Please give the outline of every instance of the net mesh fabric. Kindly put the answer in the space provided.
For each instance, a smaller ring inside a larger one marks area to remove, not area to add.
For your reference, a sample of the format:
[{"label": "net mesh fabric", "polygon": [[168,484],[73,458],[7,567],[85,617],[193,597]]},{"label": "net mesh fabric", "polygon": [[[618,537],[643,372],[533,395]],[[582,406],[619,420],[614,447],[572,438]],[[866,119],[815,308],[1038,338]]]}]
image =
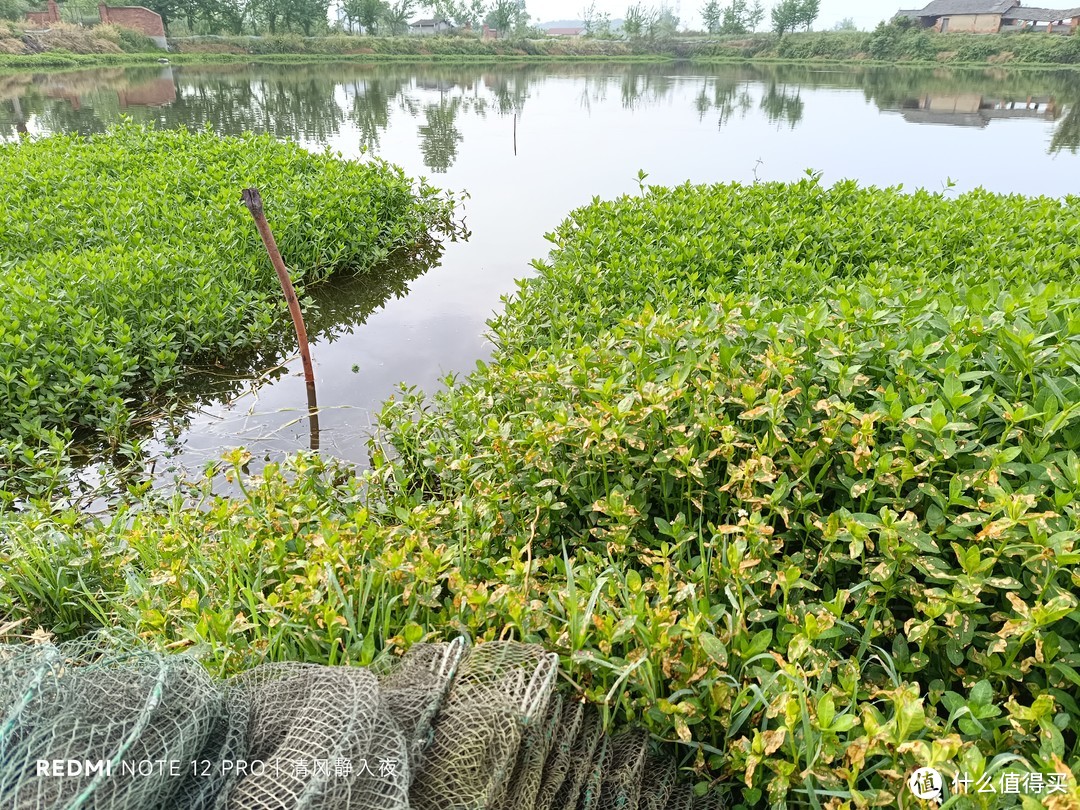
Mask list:
[{"label": "net mesh fabric", "polygon": [[667,806],[673,790],[677,782],[677,770],[673,760],[650,756],[646,766],[637,805],[638,810],[664,810]]},{"label": "net mesh fabric", "polygon": [[555,796],[552,807],[561,810],[575,810],[587,779],[592,770],[593,758],[603,758],[606,749],[601,745],[602,730],[601,717],[594,706],[584,706],[583,716],[571,750],[569,766],[566,775]]},{"label": "net mesh fabric", "polygon": [[526,727],[542,721],[553,693],[557,667],[557,656],[543,652],[540,648],[511,642],[491,642],[474,648],[463,663],[436,721],[434,738],[424,758],[424,779],[416,782],[412,790],[413,807],[419,810],[448,810],[452,808],[495,807],[503,800],[511,782],[518,753]]},{"label": "net mesh fabric", "polygon": [[[470,648],[462,638],[446,644],[416,644],[401,658],[370,668],[268,663],[227,681],[212,680],[194,658],[182,655],[163,656],[144,649],[121,649],[99,640],[60,645],[0,646],[0,806],[7,810],[144,810],[412,810],[689,810],[722,808],[718,795],[696,798],[687,783],[680,783],[674,762],[651,755],[648,736],[639,730],[606,736],[597,708],[556,692],[557,658],[536,646],[495,641]],[[66,770],[61,775],[38,767],[58,761]]]},{"label": "net mesh fabric", "polygon": [[639,729],[611,738],[609,745],[609,759],[601,774],[598,808],[602,810],[621,810],[638,808],[648,751],[648,735]]},{"label": "net mesh fabric", "polygon": [[[351,763],[364,757],[378,742],[375,737],[377,733],[392,737],[401,734],[391,723],[375,732],[381,706],[378,680],[370,670],[359,668],[335,668],[290,664],[260,666],[231,687],[248,693],[251,703],[248,721],[248,758],[264,764],[258,771],[240,777],[231,789],[226,806],[231,810],[284,810],[291,807],[322,808],[348,806],[358,777]],[[350,761],[349,773],[345,773],[339,763]]]},{"label": "net mesh fabric", "polygon": [[[0,693],[5,699],[0,737],[0,807],[17,810],[60,807],[105,809],[162,806],[180,789],[182,781],[167,763],[191,761],[204,745],[223,709],[221,694],[202,667],[190,658],[106,651],[93,644],[79,644],[62,650],[49,646],[0,649]],[[38,763],[62,760],[66,775],[60,778],[39,772]]]},{"label": "net mesh fabric", "polygon": [[498,810],[515,810],[535,807],[543,780],[545,767],[555,740],[563,710],[563,703],[561,695],[554,693],[543,718],[528,724],[523,733],[512,778],[502,801],[496,806]]},{"label": "net mesh fabric", "polygon": [[535,810],[550,810],[556,806],[556,798],[571,769],[574,748],[585,717],[584,704],[579,701],[564,701],[551,748],[544,766],[543,777],[534,804]]},{"label": "net mesh fabric", "polygon": [[673,789],[667,805],[670,810],[693,810],[693,807],[695,798],[692,790],[687,784],[679,784]]}]

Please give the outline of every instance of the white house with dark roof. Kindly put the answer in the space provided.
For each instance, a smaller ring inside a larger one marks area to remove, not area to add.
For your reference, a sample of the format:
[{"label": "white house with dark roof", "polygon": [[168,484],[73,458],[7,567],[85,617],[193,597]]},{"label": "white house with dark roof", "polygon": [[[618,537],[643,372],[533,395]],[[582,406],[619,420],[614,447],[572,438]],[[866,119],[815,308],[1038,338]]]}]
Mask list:
[{"label": "white house with dark roof", "polygon": [[923,27],[942,32],[995,33],[1029,28],[1058,33],[1074,33],[1080,25],[1080,8],[1052,9],[1023,6],[1019,0],[933,0],[925,8],[912,10],[901,10],[896,16],[916,19]]},{"label": "white house with dark roof", "polygon": [[409,24],[409,33],[413,35],[429,36],[448,33],[454,30],[454,26],[449,20],[433,18],[417,20]]}]

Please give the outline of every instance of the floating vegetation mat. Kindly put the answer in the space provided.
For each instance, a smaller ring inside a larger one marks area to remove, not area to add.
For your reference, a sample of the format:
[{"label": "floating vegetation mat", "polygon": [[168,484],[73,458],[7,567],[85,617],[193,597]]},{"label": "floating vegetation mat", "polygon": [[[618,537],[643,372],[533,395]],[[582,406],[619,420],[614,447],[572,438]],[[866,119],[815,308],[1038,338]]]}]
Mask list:
[{"label": "floating vegetation mat", "polygon": [[15,810],[132,808],[282,810],[297,808],[404,810],[408,808],[606,809],[722,807],[719,796],[695,797],[688,784],[679,784],[674,763],[653,757],[644,731],[605,735],[596,708],[556,693],[557,658],[538,646],[496,641],[471,648],[460,638],[452,642],[414,645],[405,656],[384,667],[333,667],[294,663],[266,664],[223,682],[215,680],[189,655],[165,656],[143,650],[118,651],[95,642],[0,647],[0,806]]},{"label": "floating vegetation mat", "polygon": [[62,469],[71,451],[116,453],[135,460],[146,421],[189,399],[190,372],[196,368],[267,368],[286,357],[293,345],[279,283],[240,196],[241,188],[259,187],[283,259],[299,292],[328,279],[368,276],[377,281],[389,262],[407,263],[437,255],[437,245],[467,235],[455,216],[456,198],[380,160],[351,161],[328,151],[317,155],[268,135],[220,137],[211,131],[159,130],[126,123],[89,138],[65,134],[0,145],[0,280],[5,292],[0,322],[0,507],[24,493],[46,500],[66,482]]}]

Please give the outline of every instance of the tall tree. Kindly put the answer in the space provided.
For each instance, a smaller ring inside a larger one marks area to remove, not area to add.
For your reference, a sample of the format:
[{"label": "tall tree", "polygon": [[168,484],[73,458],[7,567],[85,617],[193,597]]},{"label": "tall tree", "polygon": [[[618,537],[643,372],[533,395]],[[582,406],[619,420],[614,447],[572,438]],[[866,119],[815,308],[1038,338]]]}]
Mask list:
[{"label": "tall tree", "polygon": [[212,10],[212,15],[216,23],[214,30],[225,30],[234,35],[242,35],[249,12],[249,3],[245,0],[220,0]]},{"label": "tall tree", "polygon": [[285,19],[290,29],[302,31],[305,36],[311,36],[316,33],[325,31],[328,26],[328,19],[327,14],[330,0],[288,0],[286,7]]},{"label": "tall tree", "polygon": [[376,32],[377,25],[383,19],[386,9],[384,0],[346,0],[345,6],[346,12],[358,22],[365,34],[372,35]]},{"label": "tall tree", "polygon": [[653,18],[648,29],[649,34],[651,38],[673,36],[677,31],[679,23],[679,18],[674,9],[664,1],[653,13]]},{"label": "tall tree", "polygon": [[771,16],[773,31],[781,37],[786,33],[795,29],[800,23],[802,19],[802,0],[782,0],[772,9]]},{"label": "tall tree", "polygon": [[745,34],[755,30],[764,18],[764,10],[760,2],[755,2],[753,6],[749,5],[749,0],[733,0],[728,6],[721,8],[717,3],[716,8],[715,30],[710,28],[712,33],[735,34]]},{"label": "tall tree", "polygon": [[144,0],[143,5],[161,16],[164,28],[167,34],[172,34],[170,26],[175,21],[184,17],[183,0]]},{"label": "tall tree", "polygon": [[582,17],[586,34],[593,35],[606,36],[610,34],[610,29],[611,21],[609,13],[600,11],[596,8],[596,3],[594,1],[589,3],[582,12]]},{"label": "tall tree", "polygon": [[487,24],[502,36],[525,27],[528,23],[528,14],[526,10],[524,0],[494,0],[490,8],[487,19]]},{"label": "tall tree", "polygon": [[386,2],[382,20],[390,34],[395,36],[402,35],[408,32],[409,21],[414,9],[415,0],[398,0],[392,3]]},{"label": "tall tree", "polygon": [[437,19],[445,19],[460,27],[471,23],[468,6],[464,0],[438,0],[430,5]]},{"label": "tall tree", "polygon": [[267,31],[272,35],[278,33],[284,13],[285,0],[251,0],[251,12],[254,16],[255,26],[258,31]]},{"label": "tall tree", "polygon": [[799,5],[798,24],[803,26],[808,32],[817,18],[820,12],[820,0],[801,0]]},{"label": "tall tree", "polygon": [[467,25],[473,29],[479,29],[483,23],[486,13],[483,0],[471,0],[468,2],[461,0],[457,3],[456,16],[450,19],[458,25],[464,26]]},{"label": "tall tree", "polygon": [[751,32],[756,31],[763,21],[765,17],[765,10],[760,0],[755,0],[754,5],[747,10],[743,19],[745,23],[747,30]]},{"label": "tall tree", "polygon": [[645,6],[641,3],[636,3],[628,7],[624,16],[623,30],[632,40],[640,37],[649,30],[655,17],[655,11],[651,8]]},{"label": "tall tree", "polygon": [[598,12],[596,6],[595,0],[592,1],[582,10],[581,15],[586,35],[593,33]]},{"label": "tall tree", "polygon": [[710,0],[702,7],[700,11],[707,33],[719,33],[721,21],[721,8],[718,0]]}]

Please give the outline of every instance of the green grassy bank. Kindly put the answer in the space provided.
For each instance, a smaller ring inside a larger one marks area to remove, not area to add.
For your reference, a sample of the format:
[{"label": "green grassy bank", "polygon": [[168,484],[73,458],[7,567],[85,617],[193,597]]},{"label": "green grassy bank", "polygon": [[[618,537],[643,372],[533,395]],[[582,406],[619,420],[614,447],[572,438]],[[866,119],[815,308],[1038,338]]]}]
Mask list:
[{"label": "green grassy bank", "polygon": [[684,44],[679,55],[703,61],[718,60],[837,62],[869,62],[899,64],[928,64],[1017,66],[1030,65],[1080,65],[1080,36],[1065,36],[1034,33],[1014,33],[990,35],[960,34],[938,34],[896,23],[879,26],[874,32],[828,32],[792,33],[780,38],[767,34],[721,37]]},{"label": "green grassy bank", "polygon": [[[975,193],[959,196],[821,184],[809,178],[791,185],[655,188],[574,211],[551,237],[555,250],[492,324],[494,358],[429,401],[413,390],[386,404],[372,472],[362,477],[305,455],[251,477],[236,452],[227,471],[243,488],[235,501],[212,495],[210,482],[171,499],[140,495],[110,519],[40,512],[0,518],[0,619],[72,635],[99,625],[128,627],[160,645],[204,645],[211,668],[230,672],[267,658],[366,663],[380,650],[458,633],[539,641],[560,654],[569,689],[602,703],[612,724],[635,721],[684,746],[687,767],[732,788],[732,807],[899,806],[905,773],[925,764],[975,780],[1010,773],[1080,772],[1080,577],[1080,283],[1080,202]],[[1013,807],[1016,796],[971,795],[951,807]],[[1060,807],[1080,802],[1072,776]]]},{"label": "green grassy bank", "polygon": [[143,64],[165,58],[177,63],[277,61],[297,62],[351,59],[369,61],[402,59],[476,61],[511,59],[670,59],[672,54],[647,44],[615,40],[515,39],[483,40],[477,37],[368,37],[332,35],[308,38],[293,34],[266,36],[209,36],[171,39],[169,53],[162,52],[143,38],[129,37],[130,33],[107,26],[86,29],[62,25],[45,34],[26,35],[8,24],[6,39],[4,23],[0,22],[0,67],[62,67],[66,66]]},{"label": "green grassy bank", "polygon": [[0,56],[0,70],[16,71],[34,68],[55,69],[83,67],[134,66],[157,64],[164,57],[171,64],[207,65],[218,64],[290,64],[337,63],[353,61],[367,63],[438,63],[481,64],[485,63],[516,64],[535,62],[561,63],[578,62],[657,62],[670,61],[671,57],[660,55],[604,56],[590,55],[532,55],[528,54],[478,55],[433,54],[426,55],[394,54],[361,55],[336,53],[295,53],[241,54],[196,52],[192,53],[114,54],[72,54],[58,51],[24,56]]},{"label": "green grassy bank", "polygon": [[452,199],[381,161],[351,162],[329,153],[317,155],[266,135],[222,139],[210,132],[158,131],[128,124],[96,137],[59,136],[0,145],[0,221],[0,276],[5,290],[0,335],[0,503],[9,501],[29,474],[51,470],[72,443],[106,442],[115,450],[132,438],[132,425],[149,409],[168,401],[192,364],[210,365],[250,353],[270,363],[289,343],[288,323],[281,318],[281,289],[247,210],[239,203],[239,189],[259,186],[283,256],[299,287],[342,273],[362,274],[440,239],[459,236]]},{"label": "green grassy bank", "polygon": [[0,67],[61,67],[66,66],[140,64],[166,58],[176,62],[215,62],[352,60],[369,61],[400,59],[475,61],[513,59],[668,59],[714,61],[852,62],[856,63],[1000,66],[1074,66],[1080,64],[1080,37],[1027,33],[987,35],[931,33],[902,23],[883,24],[871,32],[825,32],[791,33],[781,37],[766,32],[739,36],[683,36],[667,39],[534,39],[516,38],[491,40],[462,36],[434,37],[370,37],[333,35],[306,38],[293,34],[266,36],[204,36],[170,40],[171,51],[167,55],[136,35],[108,26],[86,29],[60,25],[54,33],[36,35],[32,46],[24,42],[25,36],[9,25],[7,35],[0,22]]}]

